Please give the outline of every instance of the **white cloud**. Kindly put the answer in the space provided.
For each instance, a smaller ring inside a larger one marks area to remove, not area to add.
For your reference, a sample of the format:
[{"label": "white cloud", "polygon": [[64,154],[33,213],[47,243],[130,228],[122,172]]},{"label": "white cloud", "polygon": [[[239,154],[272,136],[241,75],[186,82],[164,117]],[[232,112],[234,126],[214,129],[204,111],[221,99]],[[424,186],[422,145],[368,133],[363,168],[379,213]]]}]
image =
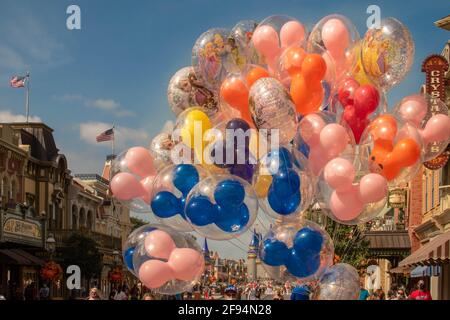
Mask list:
[{"label": "white cloud", "polygon": [[[21,122],[25,122],[26,120],[26,116],[21,114],[13,114],[11,111],[7,110],[5,111],[0,111],[0,123],[8,123]],[[29,118],[29,122],[43,122],[40,120],[42,119],[37,116],[30,116]]]},{"label": "white cloud", "polygon": [[105,110],[116,110],[120,108],[120,103],[114,100],[110,99],[95,99],[97,100],[89,101],[88,104],[89,106],[100,109]]},{"label": "white cloud", "polygon": [[[129,147],[138,145],[147,146],[150,141],[149,135],[145,129],[137,129],[120,126],[115,126],[115,146],[120,150]],[[79,127],[80,139],[91,145],[98,145],[96,141],[96,136],[112,127],[112,124],[101,122],[87,122],[85,123],[81,123]],[[100,145],[109,146],[109,143],[102,143]]]}]

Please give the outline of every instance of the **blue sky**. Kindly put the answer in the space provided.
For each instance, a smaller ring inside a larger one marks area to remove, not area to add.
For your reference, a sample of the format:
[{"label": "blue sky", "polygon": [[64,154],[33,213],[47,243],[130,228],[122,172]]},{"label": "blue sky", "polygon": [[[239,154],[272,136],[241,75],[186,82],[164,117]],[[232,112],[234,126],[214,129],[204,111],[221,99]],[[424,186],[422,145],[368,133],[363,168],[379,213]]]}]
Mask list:
[{"label": "blue sky", "polygon": [[[417,91],[425,77],[420,71],[421,61],[429,54],[440,53],[450,33],[434,26],[433,22],[450,13],[449,0],[431,1],[363,1],[241,0],[139,1],[107,0],[50,0],[30,1],[0,0],[0,115],[9,120],[19,119],[24,113],[24,90],[8,88],[10,75],[31,71],[31,113],[53,128],[59,148],[68,157],[70,169],[75,173],[100,171],[105,155],[110,152],[109,143],[95,145],[95,135],[114,123],[118,127],[117,146],[120,150],[133,145],[148,145],[150,139],[160,131],[166,121],[175,119],[167,104],[166,90],[169,79],[177,70],[190,64],[192,46],[199,35],[212,27],[232,28],[238,21],[246,19],[260,20],[272,14],[287,14],[298,19],[310,28],[325,15],[336,13],[344,14],[355,23],[360,34],[364,35],[367,16],[366,9],[370,4],[380,5],[382,17],[395,16],[410,29],[416,45],[415,63],[407,78],[389,94],[388,104],[393,105],[404,96]],[[81,7],[82,30],[69,31],[66,27],[66,9],[72,3]],[[241,256],[243,251],[229,245],[225,251],[233,256]],[[247,234],[241,241],[248,244],[249,238]],[[236,242],[242,248],[244,243]]]}]

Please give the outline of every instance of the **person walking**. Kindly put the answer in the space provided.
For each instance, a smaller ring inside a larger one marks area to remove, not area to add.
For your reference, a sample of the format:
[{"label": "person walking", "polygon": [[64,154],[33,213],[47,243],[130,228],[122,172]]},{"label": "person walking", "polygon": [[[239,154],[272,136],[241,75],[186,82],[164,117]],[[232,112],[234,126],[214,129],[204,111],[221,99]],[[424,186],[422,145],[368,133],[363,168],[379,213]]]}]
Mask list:
[{"label": "person walking", "polygon": [[126,285],[122,285],[124,286],[119,287],[118,291],[114,297],[114,300],[128,300],[128,296],[126,292],[127,289]]},{"label": "person walking", "polygon": [[432,300],[432,297],[430,293],[425,287],[425,282],[422,280],[420,280],[417,284],[416,289],[410,295],[408,299],[411,300]]},{"label": "person walking", "polygon": [[101,298],[98,292],[98,289],[95,287],[94,287],[89,290],[89,295],[87,299],[88,300],[101,300]]},{"label": "person walking", "polygon": [[364,281],[361,277],[360,282],[360,292],[358,300],[368,300],[370,296],[369,291],[365,289],[364,285]]},{"label": "person walking", "polygon": [[43,287],[40,288],[39,293],[39,299],[42,300],[49,300],[49,296],[50,294],[49,289],[46,283],[45,284],[44,282]]}]

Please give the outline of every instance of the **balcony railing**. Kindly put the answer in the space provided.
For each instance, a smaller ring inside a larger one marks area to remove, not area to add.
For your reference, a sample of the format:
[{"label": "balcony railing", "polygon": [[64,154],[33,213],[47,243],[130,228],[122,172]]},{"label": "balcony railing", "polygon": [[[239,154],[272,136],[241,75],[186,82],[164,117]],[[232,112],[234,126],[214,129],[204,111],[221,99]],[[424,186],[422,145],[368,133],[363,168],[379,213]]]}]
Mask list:
[{"label": "balcony railing", "polygon": [[48,232],[53,234],[57,244],[60,246],[64,246],[72,235],[76,234],[85,236],[97,242],[98,246],[103,248],[117,250],[121,250],[122,242],[121,238],[110,236],[96,232],[88,230],[51,230]]}]

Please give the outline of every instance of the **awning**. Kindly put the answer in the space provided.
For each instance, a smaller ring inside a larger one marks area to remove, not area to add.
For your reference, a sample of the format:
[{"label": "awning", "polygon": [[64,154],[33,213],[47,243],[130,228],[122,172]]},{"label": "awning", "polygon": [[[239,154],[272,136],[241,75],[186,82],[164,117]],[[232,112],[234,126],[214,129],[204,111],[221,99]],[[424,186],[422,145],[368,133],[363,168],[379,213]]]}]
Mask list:
[{"label": "awning", "polygon": [[400,266],[389,270],[389,273],[396,274],[409,274],[413,268],[414,267],[406,266]]},{"label": "awning", "polygon": [[21,249],[0,249],[0,254],[4,256],[14,264],[32,266],[41,266],[45,264],[45,262],[41,259]]},{"label": "awning", "polygon": [[440,266],[418,266],[411,271],[411,278],[423,277],[428,276],[438,276],[440,273]]},{"label": "awning", "polygon": [[450,231],[448,231],[438,236],[399,263],[399,266],[429,265],[439,264],[450,261]]}]

